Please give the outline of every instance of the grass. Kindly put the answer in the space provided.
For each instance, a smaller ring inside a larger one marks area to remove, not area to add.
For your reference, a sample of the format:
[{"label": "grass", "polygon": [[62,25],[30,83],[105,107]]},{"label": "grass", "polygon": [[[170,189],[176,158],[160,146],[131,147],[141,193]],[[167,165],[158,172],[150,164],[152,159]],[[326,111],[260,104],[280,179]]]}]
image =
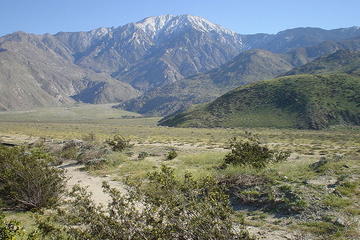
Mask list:
[{"label": "grass", "polygon": [[3,121],[30,122],[36,121],[39,122],[83,122],[101,120],[107,119],[132,118],[141,117],[141,115],[136,113],[130,112],[125,111],[113,108],[111,107],[115,104],[101,104],[97,105],[87,104],[75,104],[77,105],[68,106],[50,107],[36,108],[32,110],[26,111],[20,111],[0,112],[0,119]]},{"label": "grass", "polygon": [[344,208],[349,206],[353,203],[352,202],[350,199],[337,196],[333,194],[330,194],[325,196],[324,200],[323,200],[325,205],[335,208]]},{"label": "grass", "polygon": [[192,174],[194,178],[199,178],[207,176],[214,176],[216,173],[216,167],[220,166],[223,160],[225,153],[219,152],[204,152],[206,153],[193,154],[181,155],[177,158],[172,161],[169,161],[168,166],[175,168],[175,172],[176,176],[183,176],[187,172]]}]

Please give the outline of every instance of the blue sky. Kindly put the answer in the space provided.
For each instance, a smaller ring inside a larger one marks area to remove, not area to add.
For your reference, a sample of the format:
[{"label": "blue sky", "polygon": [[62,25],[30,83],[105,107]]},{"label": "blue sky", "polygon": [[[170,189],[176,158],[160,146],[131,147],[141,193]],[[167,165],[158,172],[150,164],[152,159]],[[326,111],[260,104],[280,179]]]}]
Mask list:
[{"label": "blue sky", "polygon": [[34,33],[55,33],[61,31],[85,31],[103,26],[107,27],[118,26],[131,22],[137,21],[149,16],[154,16],[168,14],[190,14],[203,17],[239,33],[275,33],[285,29],[303,26],[321,27],[327,29],[355,26],[360,26],[360,0],[237,0],[0,0],[1,11],[0,18],[0,36],[19,30]]}]

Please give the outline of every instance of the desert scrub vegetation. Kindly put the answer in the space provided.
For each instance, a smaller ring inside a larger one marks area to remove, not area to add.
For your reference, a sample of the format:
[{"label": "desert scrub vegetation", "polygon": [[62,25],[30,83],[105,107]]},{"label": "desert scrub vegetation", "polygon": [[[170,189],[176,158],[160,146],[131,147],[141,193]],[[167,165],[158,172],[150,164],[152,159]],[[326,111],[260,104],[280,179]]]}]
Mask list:
[{"label": "desert scrub vegetation", "polygon": [[65,178],[62,170],[51,166],[53,159],[50,155],[39,149],[27,149],[24,147],[13,147],[15,148],[0,147],[0,199],[6,207],[28,210],[54,206],[58,203],[65,190]]},{"label": "desert scrub vegetation", "polygon": [[227,187],[228,193],[231,197],[233,201],[233,206],[236,208],[240,206],[247,208],[247,207],[259,209],[268,212],[287,214],[297,214],[303,211],[307,207],[308,203],[304,200],[302,192],[298,190],[293,186],[281,181],[280,175],[276,178],[265,173],[258,173],[254,174],[239,174],[235,176],[226,176],[221,179],[220,183]]},{"label": "desert scrub vegetation", "polygon": [[132,147],[134,145],[130,143],[130,139],[127,138],[121,135],[118,134],[110,138],[105,141],[109,146],[111,146],[113,151],[117,151],[120,152],[124,151],[124,150]]},{"label": "desert scrub vegetation", "polygon": [[110,195],[111,201],[106,208],[96,206],[92,201],[88,192],[83,188],[75,187],[67,204],[66,208],[59,208],[52,220],[46,219],[40,224],[40,231],[47,237],[56,240],[59,232],[66,233],[66,239],[87,240],[95,240],[106,239],[110,240],[133,239],[218,239],[238,239],[248,240],[252,239],[246,231],[242,230],[240,225],[236,226],[233,217],[233,211],[229,205],[229,198],[213,178],[206,178],[194,180],[190,174],[183,175],[183,179],[179,180],[174,176],[174,170],[163,165],[160,170],[149,173],[144,182],[137,184],[133,183],[129,185],[127,194],[123,194],[104,183],[104,191]]},{"label": "desert scrub vegetation", "polygon": [[178,154],[175,149],[173,149],[169,151],[166,157],[167,160],[171,160],[175,159],[178,155]]},{"label": "desert scrub vegetation", "polygon": [[268,164],[272,163],[276,163],[284,161],[290,156],[290,152],[278,151],[269,149],[267,146],[262,146],[259,140],[259,138],[253,135],[249,135],[247,139],[243,140],[239,140],[235,137],[229,140],[231,152],[226,155],[224,159],[224,167],[229,164],[238,165],[247,165],[258,169],[265,168]]},{"label": "desert scrub vegetation", "polygon": [[101,158],[95,158],[84,162],[85,167],[85,170],[90,171],[94,173],[106,171],[110,171],[115,169],[120,165],[126,162],[128,159],[126,155],[120,152],[111,152]]}]

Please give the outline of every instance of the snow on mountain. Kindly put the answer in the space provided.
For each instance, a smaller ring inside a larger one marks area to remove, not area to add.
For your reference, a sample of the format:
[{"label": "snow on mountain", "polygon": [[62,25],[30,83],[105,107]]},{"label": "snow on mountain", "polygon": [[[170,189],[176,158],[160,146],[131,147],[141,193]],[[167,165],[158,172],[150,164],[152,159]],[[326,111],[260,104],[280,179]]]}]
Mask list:
[{"label": "snow on mountain", "polygon": [[178,31],[185,30],[191,28],[201,32],[207,33],[214,32],[218,34],[226,34],[232,36],[236,36],[236,33],[221,26],[213,23],[204,18],[196,16],[188,15],[176,15],[178,16],[170,15],[161,15],[163,16],[149,17],[144,19],[134,24],[136,27],[141,30],[155,38],[157,36],[161,33],[172,34]]}]

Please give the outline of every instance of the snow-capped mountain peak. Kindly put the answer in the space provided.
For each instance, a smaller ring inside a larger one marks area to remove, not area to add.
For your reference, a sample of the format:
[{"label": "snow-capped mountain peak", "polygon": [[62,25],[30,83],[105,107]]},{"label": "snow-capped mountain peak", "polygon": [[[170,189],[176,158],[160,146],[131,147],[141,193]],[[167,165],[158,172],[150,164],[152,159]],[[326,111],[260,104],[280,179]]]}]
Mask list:
[{"label": "snow-capped mountain peak", "polygon": [[225,34],[234,36],[236,33],[232,31],[211,22],[204,18],[196,16],[188,15],[176,15],[178,16],[170,15],[161,15],[163,16],[149,17],[144,19],[136,23],[135,22],[135,26],[145,32],[154,36],[155,36],[162,32],[169,34],[173,33],[182,29],[190,27],[198,31],[203,32],[215,32],[221,34]]},{"label": "snow-capped mountain peak", "polygon": [[164,27],[170,20],[174,18],[174,16],[172,15],[161,15],[163,16],[152,17],[148,17],[140,21],[135,23],[135,26],[140,29],[147,33],[151,32],[155,33],[159,31],[164,28]]}]

